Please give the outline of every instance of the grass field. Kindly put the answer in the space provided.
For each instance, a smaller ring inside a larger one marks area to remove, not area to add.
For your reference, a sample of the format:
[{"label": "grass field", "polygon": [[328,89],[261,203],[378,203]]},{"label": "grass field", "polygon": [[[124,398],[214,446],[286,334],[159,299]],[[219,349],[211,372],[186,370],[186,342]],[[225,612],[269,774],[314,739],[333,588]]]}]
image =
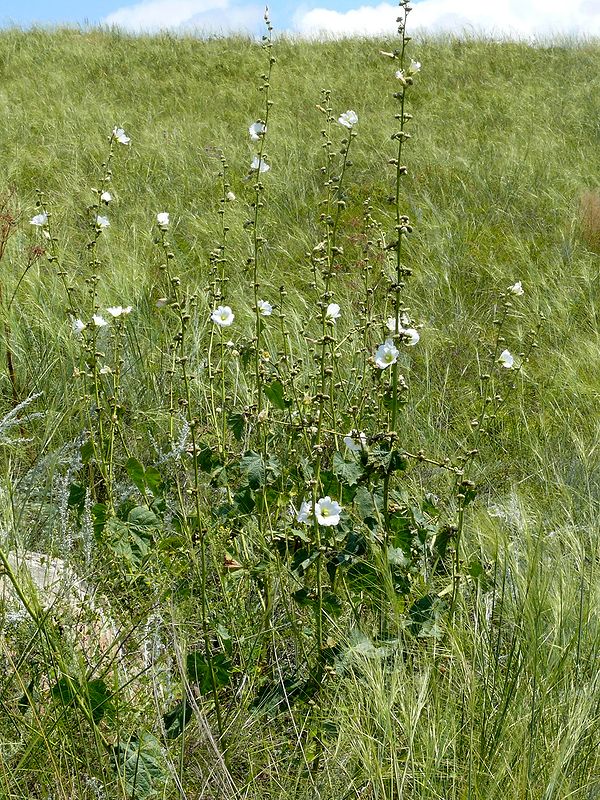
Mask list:
[{"label": "grass field", "polygon": [[[600,102],[596,88],[600,48],[595,42],[562,41],[535,46],[468,39],[310,42],[127,36],[113,31],[1,31],[0,36],[0,459],[0,798],[296,798],[405,800],[600,799],[600,638],[598,560],[600,342],[597,316],[600,240]],[[350,128],[337,121],[349,109],[359,118]],[[255,157],[271,169],[250,170]]]}]

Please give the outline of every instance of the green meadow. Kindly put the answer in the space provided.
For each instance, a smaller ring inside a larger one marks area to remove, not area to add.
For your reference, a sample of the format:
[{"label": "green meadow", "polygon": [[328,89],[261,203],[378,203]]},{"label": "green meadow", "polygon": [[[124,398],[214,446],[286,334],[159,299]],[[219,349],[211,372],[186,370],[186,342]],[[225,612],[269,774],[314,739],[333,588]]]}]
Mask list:
[{"label": "green meadow", "polygon": [[313,42],[267,38],[134,37],[108,30],[3,30],[0,40],[0,798],[54,800],[109,798],[396,800],[594,800],[600,797],[599,437],[600,47],[594,41],[558,40],[534,45],[469,38],[410,38],[410,18],[396,39]]}]

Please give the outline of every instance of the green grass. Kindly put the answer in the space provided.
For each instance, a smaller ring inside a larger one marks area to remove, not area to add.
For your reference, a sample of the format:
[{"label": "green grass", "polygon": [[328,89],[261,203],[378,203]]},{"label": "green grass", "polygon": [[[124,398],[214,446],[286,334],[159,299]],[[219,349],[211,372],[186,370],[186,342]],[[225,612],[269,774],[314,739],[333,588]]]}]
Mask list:
[{"label": "green grass", "polygon": [[[220,400],[217,336],[213,353],[216,400],[206,378],[214,291],[210,254],[220,242],[221,151],[236,200],[225,205],[228,238],[224,297],[237,314],[230,333],[241,358],[227,363],[225,405],[253,421],[251,236],[244,227],[254,197],[247,126],[264,114],[264,94],[257,91],[266,53],[250,39],[132,38],[115,31],[5,31],[0,35],[0,174],[18,224],[0,262],[2,328],[0,394],[2,416],[33,394],[41,393],[19,414],[40,413],[1,433],[0,546],[60,555],[97,593],[93,607],[104,608],[117,633],[90,608],[73,610],[68,603],[15,616],[15,600],[0,596],[0,798],[179,797],[468,800],[591,800],[600,797],[600,648],[598,548],[598,257],[582,229],[580,196],[599,187],[600,103],[587,76],[599,73],[600,46],[572,41],[543,46],[454,39],[415,40],[408,51],[424,65],[406,101],[413,120],[400,201],[415,227],[402,258],[412,271],[404,297],[413,319],[422,324],[420,344],[400,354],[409,394],[398,418],[399,447],[450,460],[472,436],[499,293],[521,279],[526,295],[515,299],[502,344],[515,353],[542,313],[536,348],[510,390],[507,373],[492,378],[507,400],[483,438],[471,474],[478,496],[466,514],[460,554],[461,592],[449,612],[449,567],[414,575],[409,590],[399,592],[377,536],[365,546],[378,586],[341,581],[336,590],[343,612],[321,607],[326,655],[313,666],[318,627],[310,607],[291,599],[301,586],[322,594],[323,586],[293,573],[281,549],[291,535],[284,516],[290,489],[272,489],[261,514],[239,512],[240,458],[203,479],[198,520],[189,451],[168,456],[187,412],[168,414],[169,370],[179,320],[155,303],[170,288],[155,224],[156,212],[170,211],[169,245],[184,297],[194,295],[185,341],[201,444],[216,448]],[[334,298],[343,308],[336,335],[354,342],[354,320],[363,319],[363,214],[366,201],[389,241],[394,222],[394,144],[395,64],[379,54],[397,43],[354,40],[314,44],[277,41],[266,152],[269,158],[260,228],[267,241],[260,263],[260,294],[276,303],[285,284],[284,320],[299,369],[284,390],[302,392],[317,382],[310,351],[320,336],[309,254],[322,238],[321,89],[330,89],[334,116],[352,107],[359,115],[338,230],[345,252],[336,259]],[[72,373],[84,367],[56,267],[30,249],[47,243],[31,225],[38,188],[44,192],[61,262],[76,288],[81,318],[91,316],[87,279],[98,274],[98,306],[133,305],[125,330],[113,512],[105,526],[93,531],[92,503],[106,501],[93,457],[82,465],[80,432],[97,424],[88,390]],[[160,489],[148,552],[124,551],[130,532],[146,536],[126,515],[147,500],[124,465],[131,455],[158,469],[169,489]],[[89,264],[86,207],[95,200],[113,126],[123,126],[133,141],[113,153],[109,229],[99,237],[96,266]],[[413,463],[394,490],[397,503],[433,492],[448,498],[447,519],[458,509],[452,481],[436,464]],[[291,475],[306,453],[271,407],[271,437],[226,442],[238,456],[252,443],[264,456],[271,447]],[[365,374],[366,420],[378,432],[383,399],[356,351],[340,359],[340,381],[352,396],[354,374]],[[392,313],[380,250],[371,249],[378,322],[365,334],[371,344],[383,342],[381,321]],[[227,673],[216,693],[201,657],[209,646]],[[412,603],[433,595],[440,610],[416,626]],[[266,346],[279,370],[282,344],[274,314]],[[353,426],[343,394],[336,409],[340,437]],[[326,434],[324,473],[337,442]],[[185,401],[185,380],[177,373],[174,392]],[[121,775],[115,770],[110,748],[120,748]],[[188,706],[185,726],[177,707],[184,697]],[[11,349],[15,383],[4,360]],[[22,575],[25,599],[36,596]],[[335,149],[344,131],[334,124]],[[223,567],[230,557],[243,569]]]}]

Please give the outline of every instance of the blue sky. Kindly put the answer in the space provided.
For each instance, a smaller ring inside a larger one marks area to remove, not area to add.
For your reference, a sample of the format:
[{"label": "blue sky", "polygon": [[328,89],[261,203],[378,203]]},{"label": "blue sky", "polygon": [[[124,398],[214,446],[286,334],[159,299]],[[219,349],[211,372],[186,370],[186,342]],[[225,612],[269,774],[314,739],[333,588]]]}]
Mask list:
[{"label": "blue sky", "polygon": [[[264,4],[255,0],[23,0],[19,2],[3,3],[0,12],[0,26],[15,25],[26,27],[36,24],[47,25],[88,25],[113,24],[131,31],[155,31],[167,28],[178,31],[202,29],[214,32],[225,32],[233,30],[260,31]],[[411,16],[411,29],[439,30],[529,37],[563,32],[600,36],[600,0],[501,0],[413,0],[414,9]],[[299,4],[284,0],[272,0],[269,4],[276,31],[292,31],[306,35],[316,35],[322,32],[332,35],[375,34],[385,31],[394,32],[397,9],[396,3],[380,0],[305,0]]]}]

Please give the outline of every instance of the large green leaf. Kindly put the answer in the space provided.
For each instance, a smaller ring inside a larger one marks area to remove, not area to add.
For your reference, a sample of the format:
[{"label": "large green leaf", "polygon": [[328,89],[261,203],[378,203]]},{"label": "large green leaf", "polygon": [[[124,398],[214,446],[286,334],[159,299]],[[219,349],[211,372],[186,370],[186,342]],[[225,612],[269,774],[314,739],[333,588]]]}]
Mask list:
[{"label": "large green leaf", "polygon": [[360,461],[355,458],[345,459],[340,453],[336,452],[333,457],[333,471],[337,478],[343,483],[349,486],[355,486],[364,474],[364,468]]},{"label": "large green leaf", "polygon": [[94,722],[99,723],[106,714],[113,711],[112,694],[103,679],[95,679],[87,682],[86,686],[90,708]]},{"label": "large green leaf", "polygon": [[168,773],[165,754],[158,740],[150,733],[143,731],[137,736],[133,736],[127,740],[120,740],[113,748],[114,763],[123,783],[128,797],[132,800],[150,800],[163,795]]},{"label": "large green leaf", "polygon": [[140,528],[144,528],[153,527],[157,525],[159,521],[158,518],[154,512],[143,506],[136,506],[129,512],[127,520],[130,525]]},{"label": "large green leaf", "polygon": [[263,386],[264,393],[271,403],[280,410],[284,410],[291,405],[291,401],[285,398],[283,385],[278,379],[269,384]]},{"label": "large green leaf", "polygon": [[146,491],[146,483],[144,475],[145,471],[144,467],[138,460],[131,456],[127,461],[125,467],[130,478],[134,484],[143,495]]},{"label": "large green leaf", "polygon": [[169,711],[162,716],[167,738],[171,739],[175,739],[182,733],[186,726],[193,716],[193,710],[191,705],[185,699],[180,701]]},{"label": "large green leaf", "polygon": [[232,669],[232,664],[228,657],[222,653],[218,653],[210,656],[210,661],[206,654],[199,651],[188,653],[186,660],[186,669],[189,680],[198,685],[199,691],[203,694],[207,694],[212,691],[211,666],[216,689],[228,685],[231,679]]},{"label": "large green leaf", "polygon": [[266,480],[266,469],[264,461],[261,455],[253,451],[247,451],[240,461],[240,469],[247,474],[248,485],[253,489],[258,489],[264,485]]}]

